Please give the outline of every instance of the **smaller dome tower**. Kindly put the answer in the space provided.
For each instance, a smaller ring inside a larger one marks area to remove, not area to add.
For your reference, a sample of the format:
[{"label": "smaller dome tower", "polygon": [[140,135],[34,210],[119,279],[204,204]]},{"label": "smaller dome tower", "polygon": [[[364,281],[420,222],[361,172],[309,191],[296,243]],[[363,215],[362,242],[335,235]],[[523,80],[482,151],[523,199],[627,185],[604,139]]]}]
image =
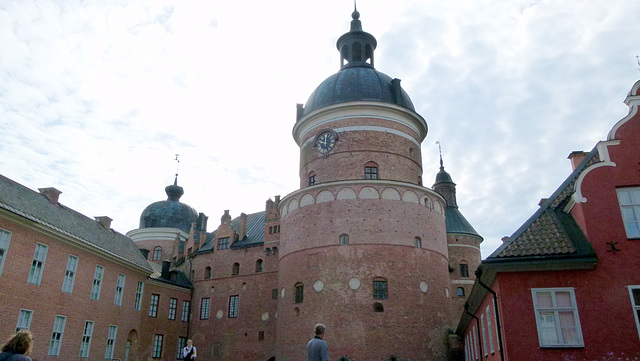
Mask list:
[{"label": "smaller dome tower", "polygon": [[140,219],[140,228],[177,228],[189,234],[192,224],[198,220],[198,214],[196,210],[190,206],[179,201],[184,192],[183,188],[177,185],[177,176],[173,185],[169,185],[165,189],[167,196],[167,200],[155,202],[146,207],[142,213]]}]

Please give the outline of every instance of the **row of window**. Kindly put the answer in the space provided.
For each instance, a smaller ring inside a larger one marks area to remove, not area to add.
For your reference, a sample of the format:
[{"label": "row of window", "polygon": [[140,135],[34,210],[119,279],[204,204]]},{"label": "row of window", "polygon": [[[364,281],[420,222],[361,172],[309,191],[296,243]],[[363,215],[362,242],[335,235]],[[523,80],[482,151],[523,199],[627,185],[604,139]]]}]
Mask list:
[{"label": "row of window", "polygon": [[268,233],[271,234],[276,234],[280,232],[280,225],[276,225],[274,226],[270,226],[269,229]]},{"label": "row of window", "polygon": [[[258,273],[263,272],[263,266],[264,262],[262,259],[258,259],[255,263],[254,273]],[[240,273],[240,264],[237,262],[232,265],[232,270],[231,274],[234,275],[239,275]],[[212,269],[210,266],[206,266],[204,270],[204,279],[210,279],[212,276]]]},{"label": "row of window", "polygon": [[[157,317],[160,300],[160,294],[152,294],[150,299],[148,315],[150,317]],[[178,300],[175,298],[170,298],[169,305],[168,320],[174,320],[176,319]],[[190,301],[183,300],[182,304],[181,317],[181,321],[188,322],[190,318]]]},{"label": "row of window", "polygon": [[[373,280],[373,299],[388,299],[388,283],[386,279],[382,277],[375,277]],[[299,282],[294,285],[294,303],[298,304],[303,303],[304,297],[304,284],[301,282]],[[277,290],[274,289],[272,294],[273,298],[277,298]]]},{"label": "row of window", "polygon": [[[377,166],[365,166],[364,169],[364,179],[367,180],[375,180],[380,179],[379,177],[378,168]],[[312,186],[317,184],[317,180],[315,172],[311,172],[308,177],[309,181],[309,186]]]},{"label": "row of window", "polygon": [[[54,321],[52,332],[49,344],[48,356],[59,356],[62,345],[64,332],[65,330],[67,317],[62,315],[56,315]],[[79,357],[84,358],[88,358],[89,356],[95,321],[85,321],[81,343]],[[109,325],[108,335],[106,342],[106,348],[104,356],[105,359],[113,359],[114,349],[118,327],[117,325]],[[30,329],[34,311],[25,309],[21,309],[19,313],[18,322],[16,328],[16,332],[22,329]]]},{"label": "row of window", "polygon": [[[468,361],[478,360],[483,352],[485,357],[489,356],[489,352],[493,355],[495,352],[494,336],[497,336],[497,328],[493,328],[496,324],[491,305],[487,305],[485,312],[481,314],[479,319],[481,332],[481,336],[478,335],[478,330],[474,324],[472,332],[467,335],[465,339],[465,360]],[[479,336],[482,340],[478,340]]]},{"label": "row of window", "polygon": [[[233,295],[229,297],[228,310],[228,318],[238,318],[239,302],[239,295]],[[201,299],[200,312],[200,320],[206,320],[210,318],[211,301],[212,300],[208,297]]]}]

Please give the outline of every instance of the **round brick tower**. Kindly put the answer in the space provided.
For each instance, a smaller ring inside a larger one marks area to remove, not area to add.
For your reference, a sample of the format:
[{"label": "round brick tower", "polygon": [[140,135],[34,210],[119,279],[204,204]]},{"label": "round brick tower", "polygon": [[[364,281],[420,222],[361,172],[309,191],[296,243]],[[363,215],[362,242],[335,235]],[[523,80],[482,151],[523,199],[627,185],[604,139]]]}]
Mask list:
[{"label": "round brick tower", "polygon": [[439,193],[422,186],[421,143],[427,135],[427,123],[416,111],[406,92],[401,88],[399,79],[393,79],[374,68],[375,38],[362,30],[358,11],[353,11],[351,30],[338,39],[337,44],[341,59],[341,69],[318,86],[304,106],[298,105],[298,117],[292,134],[300,149],[300,189],[287,195],[279,204],[282,224],[279,247],[277,349],[277,360],[306,360],[306,345],[317,322],[327,325],[325,339],[329,345],[332,361],[344,355],[356,360],[384,360],[394,356],[400,359],[423,360],[444,360],[446,332],[452,324],[449,264],[445,217],[446,201]]}]

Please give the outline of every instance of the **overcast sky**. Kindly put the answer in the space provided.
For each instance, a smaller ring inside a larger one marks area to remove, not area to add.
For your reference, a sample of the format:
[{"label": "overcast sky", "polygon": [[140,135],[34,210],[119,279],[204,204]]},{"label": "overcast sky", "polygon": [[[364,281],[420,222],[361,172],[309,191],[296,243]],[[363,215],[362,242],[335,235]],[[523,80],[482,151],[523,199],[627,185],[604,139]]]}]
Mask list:
[{"label": "overcast sky", "polygon": [[[339,54],[335,47],[336,39],[349,29],[352,0],[192,1],[179,0],[61,1],[2,0],[0,6],[0,173],[30,188],[53,186],[62,191],[60,202],[88,216],[111,216],[113,229],[125,233],[138,227],[140,213],[151,202],[167,199],[163,188],[173,182],[176,169],[175,154],[180,154],[179,183],[186,191],[181,200],[209,216],[209,231],[216,229],[225,208],[233,215],[262,211],[266,200],[298,189],[298,149],[291,135],[297,103],[304,103],[318,84],[339,70]],[[499,245],[502,236],[511,234],[534,213],[540,198],[549,196],[572,171],[566,155],[575,150],[590,150],[628,110],[622,101],[640,75],[636,57],[640,52],[640,0],[462,0],[458,1],[360,0],[358,5],[364,30],[377,37],[376,69],[400,80],[430,128],[422,147],[425,186],[432,185],[439,167],[436,140],[441,141],[445,166],[456,184],[460,210],[484,238],[483,259]]]}]

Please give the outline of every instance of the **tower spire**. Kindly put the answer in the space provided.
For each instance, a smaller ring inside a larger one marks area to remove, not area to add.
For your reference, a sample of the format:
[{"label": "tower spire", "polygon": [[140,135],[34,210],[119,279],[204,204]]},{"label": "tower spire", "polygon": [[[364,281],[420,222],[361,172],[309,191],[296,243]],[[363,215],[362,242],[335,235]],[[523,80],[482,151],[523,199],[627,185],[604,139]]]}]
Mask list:
[{"label": "tower spire", "polygon": [[177,162],[176,169],[174,185],[178,186],[177,185],[177,181],[179,170],[179,162],[180,164],[179,158],[179,154],[175,154],[175,161]]},{"label": "tower spire", "polygon": [[353,66],[358,67],[374,67],[374,61],[373,52],[377,45],[376,39],[370,34],[362,30],[362,24],[360,20],[360,14],[357,9],[356,1],[354,0],[354,10],[351,15],[352,19],[350,25],[350,31],[342,35],[338,40],[336,45],[341,55],[341,68],[349,67]]}]

